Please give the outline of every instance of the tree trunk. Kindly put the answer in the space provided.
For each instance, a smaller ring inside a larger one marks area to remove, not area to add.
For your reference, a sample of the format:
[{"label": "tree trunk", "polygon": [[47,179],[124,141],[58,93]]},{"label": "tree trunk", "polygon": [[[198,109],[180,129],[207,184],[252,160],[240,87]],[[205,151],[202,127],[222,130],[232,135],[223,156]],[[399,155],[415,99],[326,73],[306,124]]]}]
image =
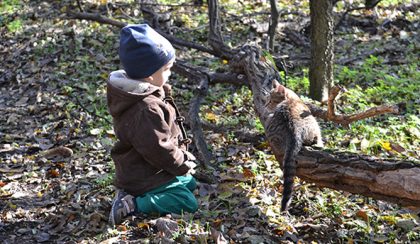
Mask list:
[{"label": "tree trunk", "polygon": [[[403,205],[412,206],[420,206],[420,165],[409,161],[398,162],[394,162],[390,160],[374,159],[357,155],[352,155],[340,153],[328,153],[321,151],[303,149],[299,154],[297,158],[297,176],[307,181],[322,187],[328,187],[334,189],[341,190],[372,197]],[[237,56],[235,56],[231,64],[233,69],[246,74],[252,90],[255,109],[262,123],[265,124],[269,114],[264,105],[266,102],[266,91],[270,91],[272,79],[278,79],[277,73],[262,57],[261,52],[258,48],[250,46],[244,46]],[[282,155],[279,149],[279,145],[272,143],[270,145],[278,161],[282,162]],[[268,138],[268,141],[275,141]]]},{"label": "tree trunk", "polygon": [[270,52],[274,53],[274,46],[275,36],[278,24],[279,12],[277,4],[277,0],[270,0],[271,11],[271,15],[268,33],[269,37],[269,48]]},{"label": "tree trunk", "polygon": [[208,42],[209,44],[217,54],[216,56],[221,57],[225,59],[229,59],[232,54],[232,50],[224,44],[223,38],[221,32],[221,26],[220,22],[219,13],[218,1],[216,0],[208,0],[208,5],[209,25],[209,29]]},{"label": "tree trunk", "polygon": [[328,90],[333,86],[333,61],[334,57],[333,49],[334,45],[333,34],[334,29],[333,18],[333,5],[331,0],[310,0],[311,30],[311,61],[309,73],[310,87],[310,97],[319,101],[326,101],[328,97]]}]

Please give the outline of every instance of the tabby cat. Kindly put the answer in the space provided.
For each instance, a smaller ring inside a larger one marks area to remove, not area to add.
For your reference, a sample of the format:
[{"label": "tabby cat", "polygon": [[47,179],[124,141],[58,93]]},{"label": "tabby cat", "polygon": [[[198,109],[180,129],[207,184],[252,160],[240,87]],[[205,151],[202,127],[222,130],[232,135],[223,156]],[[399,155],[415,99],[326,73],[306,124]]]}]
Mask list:
[{"label": "tabby cat", "polygon": [[311,145],[316,144],[323,147],[320,128],[316,120],[312,115],[309,109],[299,97],[296,93],[280,84],[275,80],[271,83],[273,84],[265,106],[269,114],[266,125],[266,133],[271,142],[280,147],[279,149],[283,155],[283,168],[284,174],[283,195],[281,203],[281,211],[287,210],[292,198],[293,191],[294,177],[296,173],[296,163],[295,158],[301,149],[302,145]]}]

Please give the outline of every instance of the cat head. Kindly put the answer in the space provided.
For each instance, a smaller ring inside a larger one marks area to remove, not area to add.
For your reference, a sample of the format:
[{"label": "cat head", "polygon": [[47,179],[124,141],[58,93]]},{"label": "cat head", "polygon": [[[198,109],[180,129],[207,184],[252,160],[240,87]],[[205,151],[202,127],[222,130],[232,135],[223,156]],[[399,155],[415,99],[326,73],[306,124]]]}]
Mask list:
[{"label": "cat head", "polygon": [[287,89],[276,80],[273,80],[272,84],[272,88],[270,92],[270,98],[276,102],[280,102],[286,99],[287,97]]}]

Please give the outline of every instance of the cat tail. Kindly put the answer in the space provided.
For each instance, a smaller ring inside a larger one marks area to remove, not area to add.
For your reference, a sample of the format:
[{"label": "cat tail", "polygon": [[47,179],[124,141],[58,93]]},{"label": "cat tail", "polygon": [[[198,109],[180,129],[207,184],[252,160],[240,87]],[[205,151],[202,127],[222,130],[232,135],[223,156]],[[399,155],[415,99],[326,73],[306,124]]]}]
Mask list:
[{"label": "cat tail", "polygon": [[286,211],[292,199],[293,193],[294,181],[294,177],[296,174],[296,156],[300,150],[302,144],[297,135],[294,127],[293,120],[290,118],[287,124],[287,134],[285,135],[288,139],[287,138],[287,143],[284,154],[283,163],[283,193],[281,203],[281,211]]}]

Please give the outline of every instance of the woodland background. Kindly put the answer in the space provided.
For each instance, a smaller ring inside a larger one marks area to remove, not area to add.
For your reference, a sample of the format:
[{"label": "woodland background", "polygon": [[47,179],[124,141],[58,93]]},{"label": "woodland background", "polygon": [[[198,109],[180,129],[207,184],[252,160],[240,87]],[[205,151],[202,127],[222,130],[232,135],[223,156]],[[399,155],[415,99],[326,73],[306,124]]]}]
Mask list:
[{"label": "woodland background", "polygon": [[[78,1],[33,1],[5,0],[0,3],[0,169],[0,240],[6,243],[63,242],[96,243],[130,242],[267,243],[420,243],[419,210],[354,194],[323,188],[297,179],[295,197],[289,214],[279,213],[282,185],[282,173],[264,137],[263,128],[254,110],[251,90],[245,85],[220,82],[210,85],[199,111],[205,139],[213,157],[209,165],[198,170],[202,180],[206,174],[217,180],[202,181],[196,193],[201,207],[197,213],[162,217],[141,215],[130,217],[120,226],[113,228],[106,223],[114,191],[112,185],[113,164],[109,154],[115,138],[106,105],[106,81],[110,72],[120,68],[118,57],[118,27],[87,20],[74,19],[70,13],[80,11],[95,13],[126,23],[143,23],[146,14],[137,1],[88,0]],[[356,113],[377,105],[405,103],[405,113],[383,115],[352,123],[348,128],[330,122],[320,121],[327,151],[363,154],[375,159],[407,160],[419,163],[420,141],[419,9],[416,1],[384,0],[369,10],[362,1],[338,1],[333,8],[337,26],[335,33],[335,82],[347,88],[336,103],[338,112],[347,114]],[[310,59],[309,24],[309,1],[277,1],[280,13],[274,50],[269,54],[282,61],[288,72],[280,72],[286,85],[308,101],[308,70]],[[227,45],[232,48],[248,44],[267,49],[267,35],[270,12],[270,1],[242,1],[220,0],[219,4],[223,37]],[[164,1],[150,3],[146,6],[162,16],[161,23],[167,33],[191,43],[206,43],[208,34],[207,1]],[[177,57],[188,64],[220,72],[228,70],[229,61],[194,49],[177,46]],[[198,83],[175,72],[171,79],[177,103],[187,114]]]}]

